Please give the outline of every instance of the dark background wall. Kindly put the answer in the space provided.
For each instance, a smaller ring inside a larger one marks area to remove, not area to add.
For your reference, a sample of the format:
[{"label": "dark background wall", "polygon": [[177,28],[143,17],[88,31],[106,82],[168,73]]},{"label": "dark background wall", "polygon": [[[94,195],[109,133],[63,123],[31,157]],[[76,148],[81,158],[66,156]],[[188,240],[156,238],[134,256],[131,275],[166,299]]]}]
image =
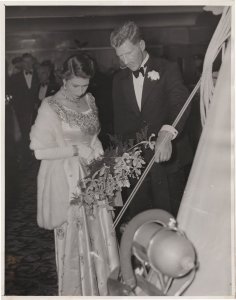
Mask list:
[{"label": "dark background wall", "polygon": [[83,50],[87,51],[96,58],[100,71],[105,72],[118,68],[118,63],[115,55],[109,44],[109,36],[112,29],[121,22],[127,20],[135,20],[141,28],[149,51],[157,55],[166,57],[172,60],[178,61],[182,70],[186,84],[193,84],[196,80],[196,55],[204,55],[212,35],[219,20],[219,16],[215,16],[210,12],[205,12],[202,6],[56,6],[6,6],[6,59],[10,62],[13,57],[20,55],[25,52],[30,52],[40,61],[44,59],[51,59],[55,64],[56,69],[61,67],[62,61],[69,55],[75,52]]}]

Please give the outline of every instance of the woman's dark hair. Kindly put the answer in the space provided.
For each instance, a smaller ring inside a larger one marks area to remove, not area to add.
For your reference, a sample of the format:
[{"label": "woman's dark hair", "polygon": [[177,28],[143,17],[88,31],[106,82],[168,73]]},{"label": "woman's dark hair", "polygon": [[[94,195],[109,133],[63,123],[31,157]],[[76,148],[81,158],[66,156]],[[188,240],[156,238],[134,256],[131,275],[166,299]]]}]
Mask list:
[{"label": "woman's dark hair", "polygon": [[95,66],[93,60],[86,54],[78,54],[70,57],[64,62],[63,66],[62,77],[67,80],[75,76],[78,77],[87,78],[91,78],[94,76],[95,72]]}]

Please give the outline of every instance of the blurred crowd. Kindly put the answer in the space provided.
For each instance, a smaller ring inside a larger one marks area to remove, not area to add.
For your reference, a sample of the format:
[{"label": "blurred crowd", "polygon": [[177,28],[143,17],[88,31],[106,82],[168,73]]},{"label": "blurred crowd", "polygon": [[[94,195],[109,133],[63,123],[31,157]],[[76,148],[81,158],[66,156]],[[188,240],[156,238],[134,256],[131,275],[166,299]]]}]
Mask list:
[{"label": "blurred crowd", "polygon": [[[35,120],[42,100],[46,97],[54,95],[58,91],[62,85],[62,80],[60,74],[60,69],[56,69],[51,60],[44,60],[40,62],[31,53],[25,53],[21,56],[14,57],[10,62],[6,60],[5,85],[5,158],[6,184],[9,185],[9,190],[6,186],[6,194],[11,194],[13,190],[11,186],[16,186],[13,181],[17,181],[17,170],[24,170],[28,168],[34,159],[32,151],[29,148],[29,136],[31,128]],[[95,98],[99,111],[99,116],[101,127],[100,138],[105,149],[109,143],[109,134],[113,134],[112,125],[112,99],[111,101],[112,78],[111,74],[107,74],[101,73],[97,67],[95,75],[90,83],[89,90]]]},{"label": "blurred crowd", "polygon": [[42,100],[46,97],[55,94],[59,89],[61,85],[61,79],[55,74],[53,63],[49,60],[45,60],[39,63],[36,58],[28,53],[26,53],[21,56],[14,57],[9,65],[6,65],[5,87],[6,101],[6,140],[12,145],[18,146],[14,150],[17,154],[17,159],[22,164],[28,161],[31,154],[29,148],[29,135],[31,127],[36,117],[38,108]]}]

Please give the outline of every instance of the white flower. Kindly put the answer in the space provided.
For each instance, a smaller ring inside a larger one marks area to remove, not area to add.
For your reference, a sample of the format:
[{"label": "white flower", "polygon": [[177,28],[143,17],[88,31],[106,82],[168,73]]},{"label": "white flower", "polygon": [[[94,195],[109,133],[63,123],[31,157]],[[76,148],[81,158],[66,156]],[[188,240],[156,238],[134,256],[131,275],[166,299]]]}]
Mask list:
[{"label": "white flower", "polygon": [[153,70],[149,72],[148,73],[148,78],[150,78],[152,80],[159,80],[160,78],[160,76],[158,72]]}]

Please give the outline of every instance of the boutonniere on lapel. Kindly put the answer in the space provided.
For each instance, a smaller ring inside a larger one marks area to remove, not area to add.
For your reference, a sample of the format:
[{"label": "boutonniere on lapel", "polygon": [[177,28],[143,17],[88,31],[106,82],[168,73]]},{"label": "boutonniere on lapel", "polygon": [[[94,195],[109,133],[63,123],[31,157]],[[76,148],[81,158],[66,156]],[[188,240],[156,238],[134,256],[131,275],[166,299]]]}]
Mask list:
[{"label": "boutonniere on lapel", "polygon": [[149,77],[152,81],[155,80],[159,80],[160,78],[160,76],[158,72],[154,70],[150,71],[148,73],[148,79]]}]

